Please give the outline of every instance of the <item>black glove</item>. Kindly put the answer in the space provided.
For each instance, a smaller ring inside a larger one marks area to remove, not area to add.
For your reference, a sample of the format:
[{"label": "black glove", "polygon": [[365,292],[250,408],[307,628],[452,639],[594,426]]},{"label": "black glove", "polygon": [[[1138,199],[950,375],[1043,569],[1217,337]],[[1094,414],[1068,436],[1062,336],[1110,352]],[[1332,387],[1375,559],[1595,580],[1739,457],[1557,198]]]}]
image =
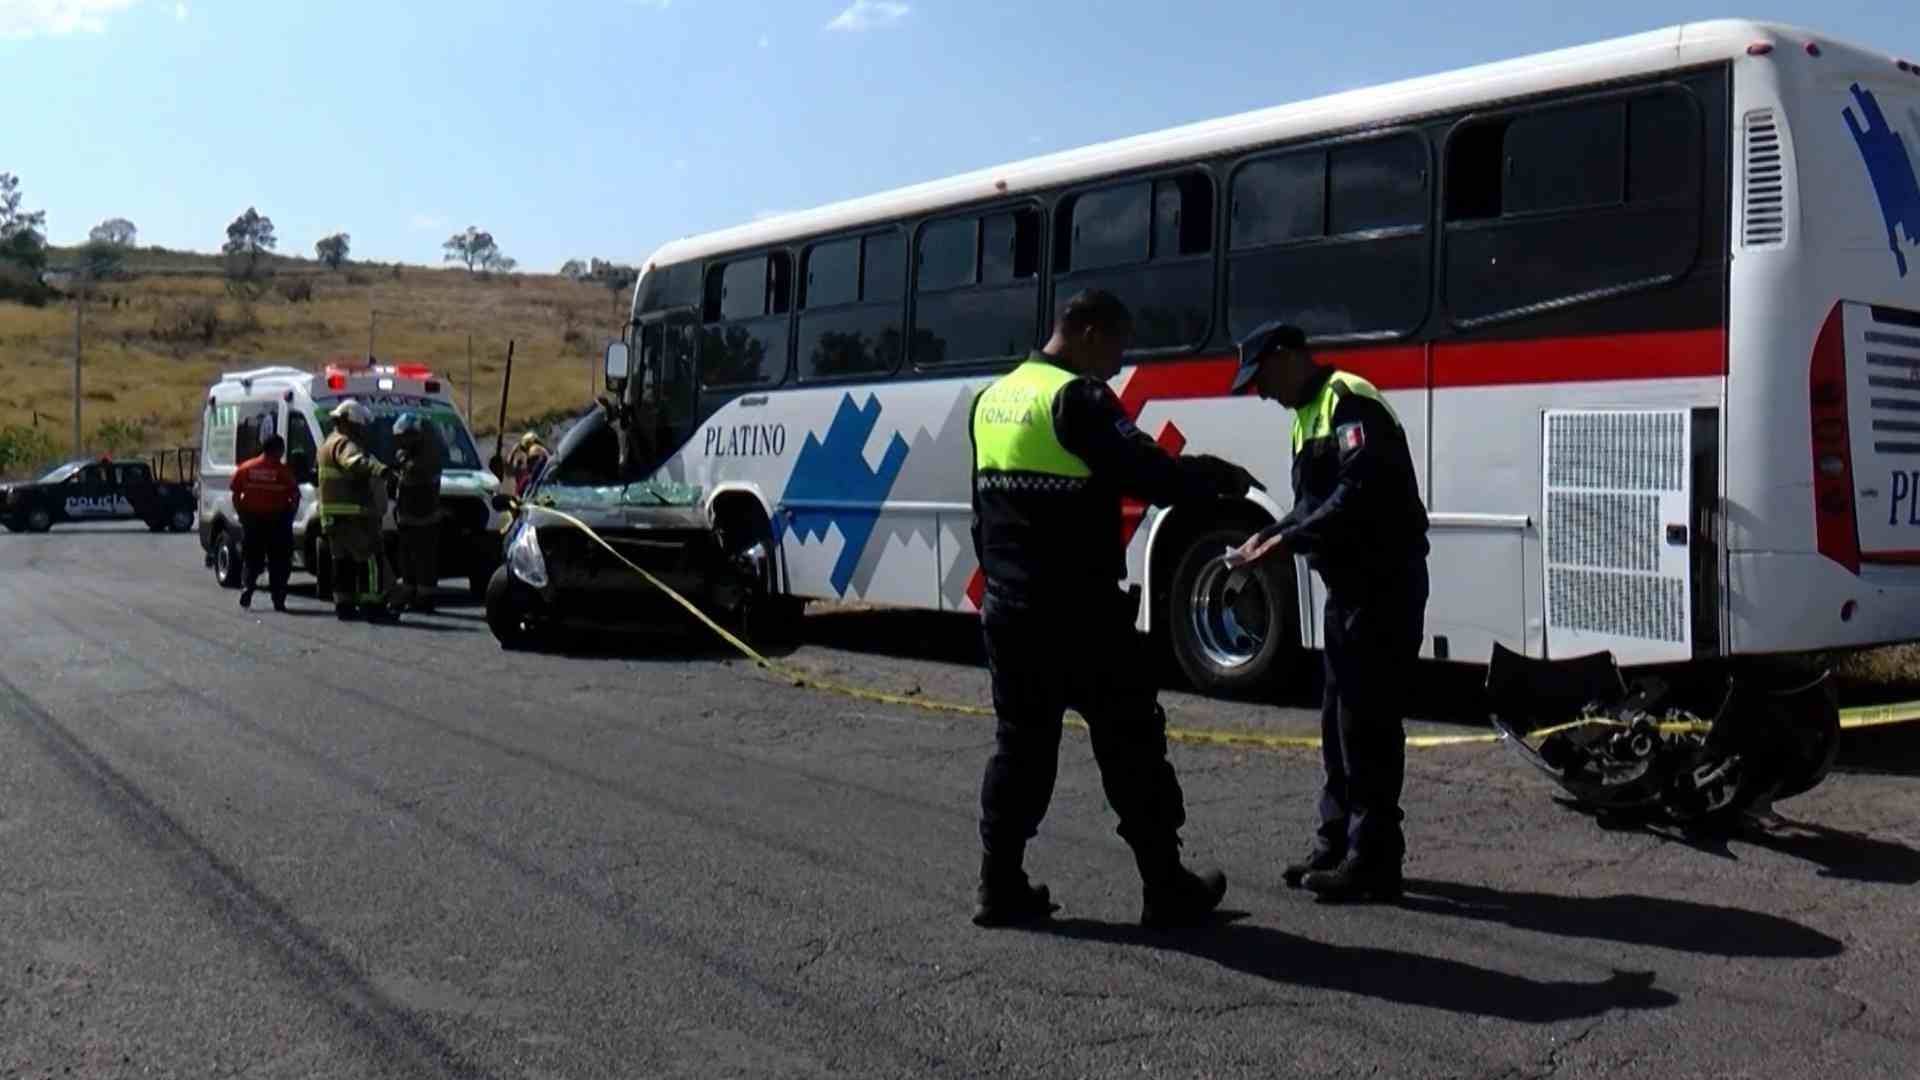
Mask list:
[{"label": "black glove", "polygon": [[397,499],[399,491],[399,478],[396,472],[390,471],[385,474],[385,486],[389,499]]},{"label": "black glove", "polygon": [[1221,496],[1227,498],[1243,498],[1251,488],[1265,489],[1248,471],[1238,465],[1212,455],[1198,455],[1191,459],[1201,467],[1203,475],[1215,486]]}]

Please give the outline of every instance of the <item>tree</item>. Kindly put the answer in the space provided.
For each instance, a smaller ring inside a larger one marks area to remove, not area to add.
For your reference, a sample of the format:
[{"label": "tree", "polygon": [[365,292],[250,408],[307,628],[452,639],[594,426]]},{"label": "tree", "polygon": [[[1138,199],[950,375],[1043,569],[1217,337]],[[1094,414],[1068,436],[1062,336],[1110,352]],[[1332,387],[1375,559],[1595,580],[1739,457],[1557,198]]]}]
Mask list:
[{"label": "tree", "polygon": [[501,257],[499,249],[490,233],[469,226],[464,233],[456,234],[443,244],[444,254],[443,261],[463,262],[470,274],[487,267],[489,263]]},{"label": "tree", "polygon": [[124,253],[122,245],[94,238],[80,249],[80,278],[90,288],[92,284],[111,278],[118,274],[124,262]]},{"label": "tree", "polygon": [[124,218],[117,217],[106,220],[92,229],[89,235],[90,242],[126,247],[134,245],[137,235],[137,227],[130,221]]},{"label": "tree", "polygon": [[0,259],[10,262],[28,273],[37,275],[46,265],[45,239],[43,234],[45,211],[29,212],[20,209],[22,198],[18,190],[18,177],[10,173],[0,173]]},{"label": "tree", "polygon": [[618,293],[630,288],[637,279],[637,272],[634,267],[596,258],[592,258],[588,277],[613,292]]},{"label": "tree", "polygon": [[587,276],[587,265],[578,259],[569,259],[559,270],[560,276],[573,280],[581,280]]},{"label": "tree", "polygon": [[484,264],[486,270],[504,273],[511,273],[517,266],[517,260],[495,252],[494,254],[490,255]]},{"label": "tree", "polygon": [[228,276],[233,287],[258,290],[259,264],[264,254],[273,250],[277,243],[271,219],[259,214],[255,208],[251,207],[227,227],[228,239],[222,249],[227,258]]},{"label": "tree", "polygon": [[348,256],[350,248],[350,235],[345,233],[337,233],[322,239],[315,244],[317,257],[331,269],[337,271]]}]

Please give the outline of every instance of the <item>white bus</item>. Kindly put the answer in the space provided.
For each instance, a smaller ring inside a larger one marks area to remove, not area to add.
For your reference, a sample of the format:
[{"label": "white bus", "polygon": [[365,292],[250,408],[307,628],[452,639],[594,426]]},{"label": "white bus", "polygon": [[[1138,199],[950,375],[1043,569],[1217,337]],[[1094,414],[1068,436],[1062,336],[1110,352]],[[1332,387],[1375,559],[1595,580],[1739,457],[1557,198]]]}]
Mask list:
[{"label": "white bus", "polygon": [[[1246,464],[1270,489],[1211,514],[1145,511],[1127,519],[1128,584],[1142,588],[1141,629],[1162,632],[1184,669],[1204,689],[1229,692],[1269,681],[1320,640],[1321,586],[1303,565],[1228,574],[1212,557],[1288,509],[1289,415],[1277,405],[1226,397],[1237,338],[1271,317],[1302,325],[1322,355],[1379,385],[1407,429],[1433,529],[1424,657],[1484,662],[1496,642],[1534,658],[1612,650],[1628,666],[1844,648],[1920,639],[1920,61],[1787,26],[1718,20],[1213,120],[1029,160],[674,242],[653,253],[636,288],[629,337],[642,450],[630,473],[657,500],[696,509],[725,534],[770,546],[776,592],[970,613],[982,595],[970,529],[968,413],[972,396],[1048,336],[1052,313],[1080,288],[1105,286],[1134,308],[1138,347],[1112,385],[1140,427],[1166,446]],[[561,461],[543,491],[563,499],[571,482]]]}]

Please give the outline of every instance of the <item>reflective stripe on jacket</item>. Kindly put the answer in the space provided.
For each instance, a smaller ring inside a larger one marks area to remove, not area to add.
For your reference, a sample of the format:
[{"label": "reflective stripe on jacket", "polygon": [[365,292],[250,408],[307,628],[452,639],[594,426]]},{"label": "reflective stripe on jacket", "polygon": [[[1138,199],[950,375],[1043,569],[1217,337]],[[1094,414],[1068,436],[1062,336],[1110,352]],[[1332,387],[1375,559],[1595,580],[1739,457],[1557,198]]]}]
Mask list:
[{"label": "reflective stripe on jacket", "polygon": [[320,511],[322,518],[370,516],[375,508],[374,482],[384,477],[387,468],[356,444],[343,432],[336,430],[323,443],[317,458]]}]

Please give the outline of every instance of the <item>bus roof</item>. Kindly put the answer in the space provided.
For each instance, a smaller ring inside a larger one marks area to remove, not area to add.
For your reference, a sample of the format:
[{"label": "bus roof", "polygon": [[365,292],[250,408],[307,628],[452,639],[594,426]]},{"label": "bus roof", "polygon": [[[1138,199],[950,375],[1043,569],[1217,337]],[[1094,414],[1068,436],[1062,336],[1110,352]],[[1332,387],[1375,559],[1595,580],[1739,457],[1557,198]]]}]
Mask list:
[{"label": "bus roof", "polygon": [[1845,43],[1790,25],[1743,20],[1717,20],[1689,24],[1271,107],[1045,155],[677,240],[661,246],[647,261],[646,270],[729,252],[785,242],[958,205],[1066,185],[1172,161],[1196,159],[1329,131],[1354,129],[1491,102],[1746,57],[1748,46],[1763,40],[1784,46],[1818,39],[1824,48],[1850,48]]}]

